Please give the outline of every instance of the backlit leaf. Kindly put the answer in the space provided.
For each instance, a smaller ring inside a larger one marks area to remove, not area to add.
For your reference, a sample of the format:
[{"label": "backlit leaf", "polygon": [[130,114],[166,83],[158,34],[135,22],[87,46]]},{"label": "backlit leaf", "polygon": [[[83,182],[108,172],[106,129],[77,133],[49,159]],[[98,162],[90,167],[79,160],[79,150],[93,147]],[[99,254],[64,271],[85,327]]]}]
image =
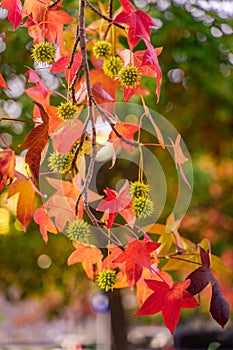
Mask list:
[{"label": "backlit leaf", "polygon": [[160,244],[158,243],[146,240],[141,240],[135,239],[129,243],[126,247],[125,251],[120,254],[115,260],[115,262],[121,263],[125,262],[126,266],[126,270],[127,280],[130,288],[132,289],[137,282],[141,276],[144,267],[151,270],[151,261],[150,254],[158,248]]},{"label": "backlit leaf", "polygon": [[49,241],[48,240],[48,235],[47,233],[48,231],[52,233],[57,233],[57,230],[54,224],[50,218],[46,210],[42,205],[40,208],[36,209],[36,210],[34,213],[34,221],[39,225],[41,234],[45,242]]},{"label": "backlit leaf", "polygon": [[41,158],[41,154],[47,144],[48,140],[48,123],[49,121],[48,116],[44,109],[42,105],[36,102],[35,103],[38,107],[39,108],[41,117],[43,121],[43,124],[37,126],[33,129],[31,131],[24,142],[19,146],[22,148],[28,148],[28,150],[25,159],[26,163],[29,165],[34,181],[37,182],[39,175],[40,164]]},{"label": "backlit leaf", "polygon": [[18,27],[22,20],[22,8],[23,10],[22,4],[20,0],[2,0],[1,5],[3,8],[7,8],[8,10],[8,17],[9,21],[13,24],[13,28],[14,30]]},{"label": "backlit leaf", "polygon": [[131,195],[129,189],[129,185],[128,181],[126,181],[120,190],[119,193],[107,187],[104,192],[106,193],[107,197],[102,200],[99,204],[97,208],[97,210],[105,212],[107,217],[108,217],[108,223],[106,227],[111,228],[117,215],[119,214],[125,219],[128,224],[132,224],[135,220],[135,216],[132,209],[132,200]]},{"label": "backlit leaf", "polygon": [[0,74],[0,88],[8,88],[8,87],[1,73]]},{"label": "backlit leaf", "polygon": [[145,301],[139,310],[135,315],[137,316],[146,315],[150,315],[155,314],[161,311],[165,323],[169,330],[173,334],[180,317],[180,308],[194,308],[200,305],[198,303],[190,293],[186,290],[190,283],[190,281],[188,280],[176,283],[171,286],[164,282],[153,280],[145,280],[149,288],[153,290],[153,292]]},{"label": "backlit leaf", "polygon": [[19,193],[19,195],[17,203],[17,213],[16,211],[17,218],[22,225],[25,232],[26,231],[27,227],[31,221],[31,220],[33,216],[34,209],[35,191],[33,186],[30,180],[25,177],[18,179],[10,185],[8,194],[8,198],[9,198],[18,193]]},{"label": "backlit leaf", "polygon": [[[134,141],[134,136],[137,131],[138,133],[138,131],[140,127],[139,125],[127,123],[119,122],[117,124],[116,122],[115,128],[119,134],[128,140]],[[132,151],[134,147],[133,146],[126,143],[113,131],[112,131],[109,136],[109,141],[113,143],[114,149],[116,150],[120,147],[121,147],[129,151]]]},{"label": "backlit leaf", "polygon": [[100,249],[94,246],[91,246],[80,243],[76,243],[75,245],[76,251],[72,252],[68,259],[68,264],[69,266],[79,262],[82,263],[83,268],[87,275],[91,280],[93,280],[95,275],[95,270],[98,269],[100,270],[101,267],[103,254],[101,253]]},{"label": "backlit leaf", "polygon": [[131,51],[138,44],[141,39],[145,39],[150,40],[150,26],[154,26],[157,27],[157,25],[153,19],[149,15],[144,12],[140,10],[136,10],[130,1],[126,0],[120,0],[121,4],[125,10],[118,15],[117,15],[113,22],[116,23],[123,23],[129,25],[128,36],[128,41]]},{"label": "backlit leaf", "polygon": [[13,181],[14,177],[15,169],[15,161],[16,163],[15,157],[15,153],[10,149],[5,149],[7,150],[0,151],[0,192],[1,192],[5,185],[9,184]]}]

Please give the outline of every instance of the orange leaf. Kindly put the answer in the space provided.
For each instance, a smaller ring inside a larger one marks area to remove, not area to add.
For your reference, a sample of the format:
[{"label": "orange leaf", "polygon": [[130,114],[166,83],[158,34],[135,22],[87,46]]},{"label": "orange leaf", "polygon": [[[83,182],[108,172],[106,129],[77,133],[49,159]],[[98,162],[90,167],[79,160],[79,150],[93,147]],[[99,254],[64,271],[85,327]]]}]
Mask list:
[{"label": "orange leaf", "polygon": [[1,73],[0,74],[0,88],[8,88],[6,83]]},{"label": "orange leaf", "polygon": [[34,180],[36,183],[39,177],[39,172],[40,166],[41,154],[47,143],[48,139],[48,116],[44,109],[42,105],[36,102],[34,102],[38,107],[40,111],[41,117],[44,123],[40,125],[31,130],[31,131],[24,142],[19,146],[22,148],[28,148],[28,151],[25,158],[26,162],[29,166]]},{"label": "orange leaf", "polygon": [[42,0],[44,1],[38,0],[25,0],[24,3],[24,9],[26,13],[32,17],[35,21],[39,22],[43,20],[43,18],[46,8],[50,3],[50,0]]},{"label": "orange leaf", "polygon": [[61,119],[58,118],[57,107],[49,105],[50,106],[46,106],[46,111],[49,117],[49,130],[48,132],[50,136],[62,123]]},{"label": "orange leaf", "polygon": [[63,25],[69,23],[73,21],[73,18],[69,14],[64,11],[60,9],[63,3],[60,1],[51,7],[47,7],[51,4],[50,0],[26,0],[24,4],[24,8],[28,15],[26,22],[24,23],[24,27],[28,28],[29,35],[33,37],[34,42],[39,42],[46,38],[51,42],[54,43],[59,35],[62,33]]},{"label": "orange leaf", "polygon": [[101,252],[97,247],[93,246],[86,245],[81,243],[76,243],[75,246],[76,250],[72,253],[68,259],[68,264],[69,266],[79,262],[81,262],[84,269],[88,277],[92,280],[94,279],[95,265],[96,265],[98,269],[100,269],[102,261],[103,256]]},{"label": "orange leaf", "polygon": [[[65,153],[69,152],[72,148],[75,142],[80,139],[81,136],[83,131],[83,124],[81,120],[77,119],[71,122],[69,120],[64,122],[56,132],[56,133],[53,137],[53,146],[54,150],[59,152],[60,153]],[[78,109],[80,110],[83,108],[81,107]]]},{"label": "orange leaf", "polygon": [[40,225],[40,230],[42,237],[46,243],[48,241],[48,237],[47,232],[48,231],[52,233],[57,233],[57,230],[54,224],[51,220],[46,210],[42,205],[41,207],[37,209],[34,213],[34,221],[38,224]]},{"label": "orange leaf", "polygon": [[11,183],[12,182],[14,178],[15,166],[15,156],[14,152],[10,149],[6,149],[6,150],[0,152],[0,193],[4,187],[9,179],[10,180],[9,183]]},{"label": "orange leaf", "polygon": [[[119,122],[119,123],[116,124],[115,128],[119,134],[125,138],[126,139],[132,141],[134,141],[134,135],[139,129],[139,125],[132,124]],[[128,144],[127,144],[123,141],[121,139],[118,135],[116,135],[114,131],[112,131],[109,136],[109,141],[113,142],[114,149],[116,150],[120,147],[121,147],[129,151],[132,151],[134,147]]]},{"label": "orange leaf", "polygon": [[182,167],[183,164],[188,161],[188,159],[184,154],[183,152],[180,144],[181,140],[181,136],[182,135],[178,134],[174,144],[173,140],[169,137],[168,137],[173,147],[174,152],[174,156],[175,160],[176,168],[179,169],[180,173],[181,176],[188,188],[191,189],[191,187],[186,177]]},{"label": "orange leaf", "polygon": [[27,227],[31,221],[33,215],[34,207],[35,191],[33,186],[30,180],[25,177],[19,179],[12,183],[9,189],[8,195],[8,199],[17,193],[19,193],[19,195],[17,205],[17,218],[22,225],[25,232]]},{"label": "orange leaf", "polygon": [[[116,91],[118,83],[110,78],[106,75],[104,73],[102,69],[92,69],[90,72],[90,77],[92,89],[94,86],[94,90],[93,93],[96,100],[99,104],[109,102],[111,99],[115,101]],[[84,83],[84,79],[83,77],[78,85],[77,83],[76,90],[76,97],[79,103],[82,103],[83,101],[86,97],[86,87]],[[96,93],[96,84],[100,83],[102,92]],[[108,105],[111,106],[111,104]]]},{"label": "orange leaf", "polygon": [[49,217],[54,217],[55,222],[55,226],[56,226],[59,232],[63,232],[67,222],[71,222],[75,220],[75,202],[72,198],[68,198],[63,195],[59,195],[55,194],[48,199],[44,205],[49,211],[48,213]]}]

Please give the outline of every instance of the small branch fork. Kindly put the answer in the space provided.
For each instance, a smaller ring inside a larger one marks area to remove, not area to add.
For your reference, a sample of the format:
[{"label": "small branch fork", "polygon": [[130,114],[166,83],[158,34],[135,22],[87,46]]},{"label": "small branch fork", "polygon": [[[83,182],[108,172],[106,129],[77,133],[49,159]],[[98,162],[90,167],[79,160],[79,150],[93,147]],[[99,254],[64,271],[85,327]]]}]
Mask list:
[{"label": "small branch fork", "polygon": [[[112,1],[110,1],[109,12],[109,13],[110,17],[109,17],[106,16],[102,13],[89,2],[89,0],[85,0],[86,5],[94,12],[97,14],[102,18],[106,20],[106,21],[110,23],[114,21],[112,20],[114,19],[110,18],[111,16],[112,18]],[[120,24],[116,23],[111,23],[114,25],[124,30],[125,30],[125,27]]]}]

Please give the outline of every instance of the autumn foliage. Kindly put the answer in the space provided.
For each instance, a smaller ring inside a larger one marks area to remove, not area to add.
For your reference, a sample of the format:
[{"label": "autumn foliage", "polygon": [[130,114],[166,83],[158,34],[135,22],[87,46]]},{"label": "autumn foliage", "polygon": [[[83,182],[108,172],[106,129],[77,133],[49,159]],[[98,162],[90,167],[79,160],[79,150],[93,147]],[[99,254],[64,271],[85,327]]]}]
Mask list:
[{"label": "autumn foliage", "polygon": [[[143,140],[141,134],[143,119],[148,120],[155,134],[154,145],[164,150],[168,140],[174,155],[175,166],[185,186],[192,190],[182,165],[189,161],[182,149],[180,134],[174,139],[165,140],[162,132],[145,104],[143,97],[149,92],[144,88],[142,78],[146,76],[153,78],[155,97],[159,102],[162,74],[158,58],[163,48],[154,48],[150,40],[151,27],[157,27],[156,22],[147,13],[136,9],[129,0],[121,0],[117,9],[113,14],[112,3],[102,2],[97,9],[87,0],[79,0],[78,18],[74,18],[63,8],[62,1],[38,0],[2,0],[1,6],[8,9],[8,18],[14,29],[20,30],[20,26],[26,27],[33,41],[32,58],[42,64],[37,70],[31,68],[24,72],[30,86],[24,91],[34,104],[32,119],[35,125],[17,151],[26,149],[27,176],[15,170],[15,153],[5,144],[5,149],[0,151],[0,192],[8,187],[8,199],[17,194],[17,218],[25,231],[33,219],[38,225],[44,241],[48,241],[48,232],[53,234],[64,233],[73,242],[74,250],[68,259],[68,265],[81,263],[88,277],[105,291],[115,288],[126,288],[135,289],[140,307],[135,316],[155,314],[161,312],[166,325],[172,334],[179,321],[181,308],[197,308],[200,302],[194,297],[211,283],[212,289],[210,312],[213,318],[224,328],[230,313],[229,306],[213,273],[226,269],[220,259],[211,254],[210,244],[205,240],[196,245],[179,234],[179,220],[171,214],[164,225],[152,221],[156,205],[150,197],[151,183],[147,184],[143,172]],[[138,175],[134,182],[125,179],[118,190],[106,187],[101,195],[93,189],[94,169],[100,153],[106,143],[111,149],[111,170],[117,163],[117,157],[121,150],[129,153],[137,150],[139,157]],[[125,104],[133,96],[140,96],[144,112],[136,122],[122,121],[115,108],[118,96],[122,96]],[[57,91],[50,90],[40,76],[40,71],[49,65],[50,73],[60,74],[61,84],[65,88],[66,96]],[[180,270],[180,261],[185,272],[176,276],[184,280],[174,282],[169,270]],[[42,175],[50,189],[50,195],[46,197],[40,184]],[[88,24],[84,13],[91,10],[97,17]],[[8,88],[4,78],[0,74],[0,88]],[[51,104],[51,95],[57,95],[61,102]],[[36,197],[41,198],[41,204],[36,208]],[[150,226],[144,222],[149,216],[152,220]],[[109,275],[112,283],[105,285]],[[139,43],[143,44],[144,49],[137,49]]]}]

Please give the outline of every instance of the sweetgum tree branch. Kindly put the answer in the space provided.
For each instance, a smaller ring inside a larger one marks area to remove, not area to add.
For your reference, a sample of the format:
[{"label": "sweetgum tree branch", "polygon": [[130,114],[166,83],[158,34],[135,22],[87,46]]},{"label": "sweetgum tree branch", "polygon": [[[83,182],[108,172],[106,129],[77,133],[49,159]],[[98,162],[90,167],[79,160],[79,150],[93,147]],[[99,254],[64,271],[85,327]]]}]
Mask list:
[{"label": "sweetgum tree branch", "polygon": [[110,19],[111,18],[113,17],[113,0],[110,0],[109,3],[108,11]]},{"label": "sweetgum tree branch", "polygon": [[92,150],[90,162],[88,170],[86,176],[85,183],[76,203],[76,212],[81,197],[83,194],[85,208],[92,222],[96,225],[98,220],[95,217],[90,210],[88,204],[88,190],[93,174],[95,160],[97,152],[96,137],[96,131],[93,114],[92,105],[92,92],[90,80],[90,75],[88,61],[86,46],[86,42],[85,19],[85,0],[79,0],[79,17],[78,15],[79,22],[79,30],[80,46],[82,57],[82,64],[85,76],[87,93],[88,116],[85,123],[85,129],[83,130],[84,138],[85,136],[86,129],[89,122],[91,123],[92,133]]},{"label": "sweetgum tree branch", "polygon": [[71,95],[73,103],[76,103],[75,90],[75,86],[80,77],[80,74],[83,69],[83,65],[81,62],[81,64],[77,70],[73,79],[70,85]]},{"label": "sweetgum tree branch", "polygon": [[77,25],[76,34],[76,36],[75,43],[74,43],[71,55],[71,57],[68,67],[68,69],[70,69],[74,61],[74,58],[76,50],[78,46],[80,40],[79,33],[79,25]]},{"label": "sweetgum tree branch", "polygon": [[74,59],[74,55],[79,43],[82,57],[82,62],[75,75],[70,87],[74,98],[74,87],[78,77],[82,69],[83,69],[85,76],[86,85],[87,93],[87,99],[88,115],[84,123],[82,135],[78,146],[77,146],[72,164],[72,168],[75,167],[75,163],[78,155],[84,143],[86,135],[87,128],[90,122],[92,131],[91,139],[92,141],[92,152],[90,157],[90,161],[84,184],[81,192],[80,192],[76,202],[75,209],[77,216],[78,210],[78,206],[80,202],[82,195],[83,197],[85,210],[92,222],[108,240],[114,244],[117,244],[123,251],[124,249],[117,237],[112,234],[113,237],[109,237],[102,228],[103,223],[98,220],[92,212],[89,206],[88,199],[88,191],[93,175],[96,157],[97,153],[96,134],[96,130],[93,112],[93,107],[98,104],[96,103],[92,93],[90,78],[90,73],[86,45],[85,15],[85,0],[79,0],[79,12],[78,16],[79,24],[78,29],[76,35],[76,40],[73,49],[69,66],[70,67],[72,66]]}]

